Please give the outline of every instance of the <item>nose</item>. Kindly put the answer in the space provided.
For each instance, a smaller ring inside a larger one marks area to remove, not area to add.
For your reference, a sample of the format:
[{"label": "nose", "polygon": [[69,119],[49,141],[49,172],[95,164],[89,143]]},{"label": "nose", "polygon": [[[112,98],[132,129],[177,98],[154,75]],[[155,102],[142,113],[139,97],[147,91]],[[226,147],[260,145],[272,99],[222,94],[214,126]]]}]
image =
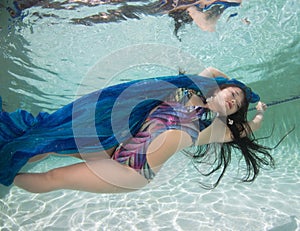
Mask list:
[{"label": "nose", "polygon": [[233,107],[236,107],[237,106],[237,102],[236,99],[231,99],[230,101]]}]

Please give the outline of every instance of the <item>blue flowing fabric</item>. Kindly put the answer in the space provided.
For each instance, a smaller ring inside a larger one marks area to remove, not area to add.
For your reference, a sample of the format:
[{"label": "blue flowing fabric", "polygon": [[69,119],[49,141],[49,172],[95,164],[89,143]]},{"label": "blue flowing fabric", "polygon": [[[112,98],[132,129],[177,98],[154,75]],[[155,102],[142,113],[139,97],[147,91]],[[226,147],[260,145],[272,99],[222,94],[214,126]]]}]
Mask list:
[{"label": "blue flowing fabric", "polygon": [[84,153],[100,151],[116,146],[138,132],[150,111],[178,88],[187,88],[202,92],[204,96],[210,91],[217,89],[218,85],[214,79],[192,75],[180,75],[132,81],[108,87],[86,95],[63,107],[51,114],[41,112],[35,117],[30,113],[21,109],[11,113],[0,111],[0,183],[7,186],[11,184],[15,176],[31,157],[39,154],[51,152],[63,153]]}]

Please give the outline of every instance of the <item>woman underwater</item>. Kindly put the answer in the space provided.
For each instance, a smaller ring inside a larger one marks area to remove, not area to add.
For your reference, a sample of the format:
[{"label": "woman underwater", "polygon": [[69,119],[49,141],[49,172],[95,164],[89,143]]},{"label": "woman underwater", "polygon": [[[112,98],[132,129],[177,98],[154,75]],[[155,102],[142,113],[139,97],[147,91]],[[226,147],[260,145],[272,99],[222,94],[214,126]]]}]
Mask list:
[{"label": "woman underwater", "polygon": [[[215,156],[215,165],[208,175],[218,170],[222,171],[214,186],[218,185],[231,159],[231,148],[239,149],[247,167],[243,181],[252,182],[259,173],[259,169],[265,165],[273,165],[273,159],[269,152],[269,148],[259,145],[253,137],[253,132],[261,126],[266,105],[259,101],[259,96],[244,84],[234,79],[229,79],[225,74],[211,67],[204,70],[198,75],[184,75],[154,78],[129,82],[105,88],[82,97],[51,114],[41,113],[34,118],[28,111],[19,110],[12,113],[0,112],[0,183],[7,186],[13,183],[17,186],[31,192],[39,193],[62,189],[79,190],[98,193],[115,193],[131,191],[142,188],[150,182],[162,166],[174,153],[192,146],[206,147],[204,151],[189,153],[201,166],[201,161],[208,156]],[[44,173],[19,173],[20,169],[29,161],[35,161],[43,157],[54,153],[58,155],[68,155],[80,158],[85,161],[73,165],[57,168]],[[247,112],[249,103],[257,103],[257,112],[252,120],[247,121]],[[218,143],[221,149],[217,150],[209,149]]]}]

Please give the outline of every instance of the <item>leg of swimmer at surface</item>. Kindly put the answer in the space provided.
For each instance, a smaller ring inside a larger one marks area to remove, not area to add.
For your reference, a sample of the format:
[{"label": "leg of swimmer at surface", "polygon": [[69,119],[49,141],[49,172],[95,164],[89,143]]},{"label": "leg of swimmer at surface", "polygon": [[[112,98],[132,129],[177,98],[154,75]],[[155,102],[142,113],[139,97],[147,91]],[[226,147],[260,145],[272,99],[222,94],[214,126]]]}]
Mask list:
[{"label": "leg of swimmer at surface", "polygon": [[[67,189],[84,191],[96,193],[117,193],[134,191],[143,187],[148,183],[146,179],[134,170],[121,165],[113,160],[108,160],[92,161],[92,166],[85,163],[81,163],[55,169],[45,173],[27,173],[19,174],[15,177],[14,184],[19,187],[34,193],[42,193],[62,189]],[[96,175],[92,168],[99,168]],[[101,170],[103,170],[103,174],[101,176]],[[109,176],[112,175],[112,178]],[[119,185],[117,181],[119,181]]]},{"label": "leg of swimmer at surface", "polygon": [[210,12],[199,12],[195,6],[191,7],[187,10],[189,14],[198,27],[204,31],[208,31],[211,32],[215,31],[215,29],[217,22],[220,17],[220,15],[212,17]]},{"label": "leg of swimmer at surface", "polygon": [[[235,1],[214,1],[213,3],[209,4],[201,10],[200,10],[195,6],[189,7],[187,10],[189,14],[194,21],[198,26],[200,28],[205,31],[209,31],[211,32],[215,31],[215,28],[218,20],[226,9],[230,7],[239,7],[242,1],[241,0],[237,0]],[[229,17],[233,17],[237,15],[237,12],[236,14],[233,14]]]}]

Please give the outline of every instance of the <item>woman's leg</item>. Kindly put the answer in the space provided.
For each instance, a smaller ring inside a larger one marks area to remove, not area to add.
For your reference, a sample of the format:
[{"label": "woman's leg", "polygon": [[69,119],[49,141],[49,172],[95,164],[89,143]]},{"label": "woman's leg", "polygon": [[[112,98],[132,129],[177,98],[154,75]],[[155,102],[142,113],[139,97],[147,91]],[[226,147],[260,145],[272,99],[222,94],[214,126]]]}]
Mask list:
[{"label": "woman's leg", "polygon": [[25,173],[17,175],[14,181],[15,185],[31,192],[38,193],[48,192],[53,190],[66,189],[85,191],[96,193],[114,193],[127,192],[139,189],[146,185],[149,182],[142,176],[134,170],[128,167],[122,165],[111,159],[105,159],[101,160],[93,161],[85,163],[80,163],[72,165],[51,170],[45,173]]},{"label": "woman's leg", "polygon": [[88,161],[88,160],[107,159],[111,157],[116,147],[114,147],[107,150],[102,151],[98,152],[88,153],[82,154],[78,153],[66,154],[62,154],[51,152],[53,153],[46,153],[37,155],[29,159],[29,163],[38,161],[43,159],[49,156],[50,155],[52,155],[64,157],[73,157]]},{"label": "woman's leg", "polygon": [[43,153],[45,154],[40,154],[33,157],[28,160],[29,164],[30,163],[34,162],[39,161],[48,157],[51,153]]}]

